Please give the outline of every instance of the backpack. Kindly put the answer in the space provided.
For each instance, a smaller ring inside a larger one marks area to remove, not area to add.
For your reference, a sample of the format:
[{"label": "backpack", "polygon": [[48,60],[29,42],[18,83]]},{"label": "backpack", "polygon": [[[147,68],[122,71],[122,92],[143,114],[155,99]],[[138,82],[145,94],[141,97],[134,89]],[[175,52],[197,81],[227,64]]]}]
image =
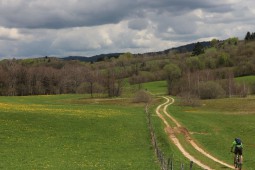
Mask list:
[{"label": "backpack", "polygon": [[237,145],[241,145],[242,141],[241,143],[241,139],[237,138],[236,137],[235,141]]}]

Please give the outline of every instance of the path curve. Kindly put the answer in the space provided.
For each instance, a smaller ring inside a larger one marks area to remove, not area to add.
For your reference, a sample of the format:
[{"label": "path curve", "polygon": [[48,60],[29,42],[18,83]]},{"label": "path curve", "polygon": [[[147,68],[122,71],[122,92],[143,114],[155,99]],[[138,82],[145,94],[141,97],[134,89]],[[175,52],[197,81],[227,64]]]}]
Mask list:
[{"label": "path curve", "polygon": [[[226,163],[220,160],[219,160],[208,153],[198,146],[190,136],[190,135],[187,129],[181,126],[180,123],[167,112],[167,107],[173,104],[176,101],[171,97],[162,97],[167,100],[166,101],[166,102],[158,106],[156,110],[157,115],[161,118],[164,123],[166,127],[165,129],[170,139],[175,144],[185,157],[197,164],[199,166],[205,169],[210,170],[212,169],[206,165],[205,165],[198,160],[196,159],[192,156],[184,149],[175,135],[175,130],[171,127],[170,126],[166,120],[162,115],[160,112],[161,107],[163,107],[164,105],[163,111],[165,115],[169,118],[176,124],[177,128],[181,130],[182,133],[184,133],[185,137],[190,144],[198,151],[202,154],[214,161],[229,168],[234,169],[235,169],[233,166]],[[171,103],[170,101],[171,98]]]},{"label": "path curve", "polygon": [[175,135],[173,130],[165,119],[161,114],[159,110],[160,110],[161,107],[168,104],[169,100],[169,98],[166,102],[158,106],[156,110],[157,115],[160,117],[166,126],[166,128],[165,129],[171,141],[175,144],[185,157],[192,161],[199,166],[203,168],[209,170],[213,170],[210,167],[202,163],[198,160],[196,159],[192,156],[183,148],[178,139]]}]

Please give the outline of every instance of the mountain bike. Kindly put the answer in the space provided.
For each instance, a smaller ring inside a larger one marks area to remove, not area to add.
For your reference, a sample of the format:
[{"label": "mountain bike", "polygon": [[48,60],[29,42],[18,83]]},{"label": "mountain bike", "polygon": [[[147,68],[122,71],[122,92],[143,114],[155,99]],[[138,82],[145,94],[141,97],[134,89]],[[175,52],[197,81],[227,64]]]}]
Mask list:
[{"label": "mountain bike", "polygon": [[241,170],[242,168],[241,155],[237,154],[236,153],[235,158],[234,166],[237,170]]}]

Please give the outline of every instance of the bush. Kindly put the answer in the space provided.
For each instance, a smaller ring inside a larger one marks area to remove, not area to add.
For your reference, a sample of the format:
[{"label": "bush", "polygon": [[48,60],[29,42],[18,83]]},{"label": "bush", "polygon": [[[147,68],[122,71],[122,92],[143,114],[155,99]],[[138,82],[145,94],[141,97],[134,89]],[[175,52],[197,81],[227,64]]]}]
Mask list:
[{"label": "bush", "polygon": [[211,82],[211,81],[209,82],[204,82],[199,85],[200,98],[203,99],[214,99],[218,98],[225,97],[226,93],[224,89],[217,83],[215,82]]},{"label": "bush", "polygon": [[235,76],[235,77],[239,77],[243,76],[252,75],[255,73],[255,68],[254,70],[255,65],[251,62],[246,62],[248,63],[242,63],[236,67],[235,68],[234,72]]},{"label": "bush", "polygon": [[201,104],[199,97],[195,95],[189,93],[189,92],[186,92],[182,93],[178,96],[180,96],[180,105],[185,106],[192,106],[190,107],[200,106]]},{"label": "bush", "polygon": [[146,91],[145,90],[141,90],[137,92],[134,97],[133,102],[136,103],[140,103],[144,102],[145,103],[149,103],[152,99],[151,95]]}]

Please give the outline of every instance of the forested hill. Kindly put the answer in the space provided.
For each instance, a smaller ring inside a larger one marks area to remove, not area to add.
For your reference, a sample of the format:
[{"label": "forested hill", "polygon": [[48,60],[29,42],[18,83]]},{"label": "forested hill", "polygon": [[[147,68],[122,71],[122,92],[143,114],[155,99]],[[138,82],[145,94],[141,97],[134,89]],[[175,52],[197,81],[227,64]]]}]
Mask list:
[{"label": "forested hill", "polygon": [[[96,62],[104,60],[106,58],[113,58],[111,57],[117,58],[124,53],[110,53],[108,54],[102,54],[89,57],[83,56],[71,56],[60,58],[67,61],[74,60],[89,62]],[[142,54],[133,54],[136,55],[144,55],[155,56],[167,54],[173,51],[180,52],[191,52],[194,48],[196,44],[197,43],[193,43],[189,44],[181,46],[168,49],[167,49],[163,51],[154,52],[150,52]],[[205,42],[200,42],[202,46],[206,48],[206,47],[210,47],[211,43],[210,41],[203,41]]]},{"label": "forested hill", "polygon": [[81,56],[70,56],[62,58],[60,58],[66,61],[75,60],[76,60],[84,62],[96,62],[104,60],[106,58],[113,58],[111,57],[117,58],[124,53],[111,53],[109,54],[104,54],[96,55],[91,57]]},{"label": "forested hill", "polygon": [[146,53],[143,55],[153,55],[151,56],[155,55],[153,56],[163,55],[161,54],[165,55],[172,52],[184,53],[187,52],[192,52],[195,47],[197,43],[199,43],[204,47],[202,48],[207,48],[211,46],[211,42],[209,41],[202,41],[204,42],[200,42],[194,43],[188,44],[181,46],[168,49],[164,50],[165,51],[153,52]]}]

